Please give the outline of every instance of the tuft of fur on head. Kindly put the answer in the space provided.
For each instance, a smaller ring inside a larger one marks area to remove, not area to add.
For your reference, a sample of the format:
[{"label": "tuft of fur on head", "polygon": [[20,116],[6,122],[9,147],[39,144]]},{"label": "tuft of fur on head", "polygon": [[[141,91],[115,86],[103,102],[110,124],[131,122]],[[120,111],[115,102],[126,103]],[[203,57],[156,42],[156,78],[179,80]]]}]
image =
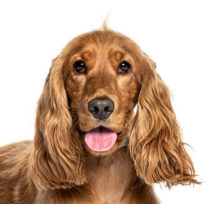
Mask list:
[{"label": "tuft of fur on head", "polygon": [[109,30],[108,25],[108,24],[110,13],[108,13],[105,17],[103,21],[101,26],[101,30],[105,31]]}]

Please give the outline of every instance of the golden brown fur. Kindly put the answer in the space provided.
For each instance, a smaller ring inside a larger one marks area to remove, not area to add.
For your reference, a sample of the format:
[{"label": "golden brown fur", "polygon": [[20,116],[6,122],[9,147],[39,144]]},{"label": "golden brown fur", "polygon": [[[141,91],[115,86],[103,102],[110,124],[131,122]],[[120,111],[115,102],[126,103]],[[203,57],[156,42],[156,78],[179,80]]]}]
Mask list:
[{"label": "golden brown fur", "polygon": [[[81,204],[109,204],[114,203],[121,204],[160,203],[153,192],[152,183],[164,182],[169,188],[173,185],[196,183],[194,167],[190,158],[184,148],[176,118],[171,105],[169,92],[166,86],[156,72],[156,65],[132,40],[118,33],[106,29],[90,32],[73,39],[53,62],[52,67],[45,83],[44,89],[39,101],[36,120],[36,130],[34,142],[23,142],[13,144],[0,148],[0,204],[26,204],[30,203],[39,204]],[[115,144],[110,150],[103,152],[95,152],[86,146],[82,132],[86,132],[101,125],[106,127],[117,133],[121,132]],[[115,104],[114,113],[105,121],[99,121],[94,119],[88,110],[88,103],[92,98],[109,97]],[[80,74],[73,71],[73,64],[78,60],[83,60],[87,66],[86,73]],[[123,60],[131,63],[131,72],[124,74],[118,74],[118,66]],[[129,144],[123,147],[119,147],[127,137],[131,138]],[[137,111],[135,116],[133,111],[137,104]]]}]

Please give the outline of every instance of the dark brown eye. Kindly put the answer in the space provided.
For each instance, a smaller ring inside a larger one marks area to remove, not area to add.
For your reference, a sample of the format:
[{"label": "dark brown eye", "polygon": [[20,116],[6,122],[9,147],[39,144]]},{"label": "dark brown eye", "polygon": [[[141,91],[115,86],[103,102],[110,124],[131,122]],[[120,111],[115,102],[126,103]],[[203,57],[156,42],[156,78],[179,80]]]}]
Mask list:
[{"label": "dark brown eye", "polygon": [[74,71],[78,73],[86,73],[86,66],[84,62],[80,60],[78,61],[76,61],[73,66]]},{"label": "dark brown eye", "polygon": [[128,62],[124,61],[122,61],[119,65],[118,69],[118,73],[123,74],[125,74],[131,71],[131,66]]}]

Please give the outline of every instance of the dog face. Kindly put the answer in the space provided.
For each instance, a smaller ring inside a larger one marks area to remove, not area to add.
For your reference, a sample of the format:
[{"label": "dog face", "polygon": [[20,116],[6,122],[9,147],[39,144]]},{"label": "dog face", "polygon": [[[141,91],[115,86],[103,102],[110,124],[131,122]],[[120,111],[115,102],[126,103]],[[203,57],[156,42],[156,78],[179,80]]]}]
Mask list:
[{"label": "dog face", "polygon": [[116,150],[128,134],[132,124],[133,116],[133,110],[137,102],[139,92],[141,85],[141,70],[140,61],[138,53],[139,49],[137,45],[127,38],[119,34],[108,32],[97,32],[85,35],[75,40],[70,53],[65,63],[63,71],[64,75],[65,87],[68,97],[71,115],[81,136],[81,139],[85,141],[87,150],[96,154],[107,154]]},{"label": "dog face", "polygon": [[[105,29],[98,31],[94,31],[80,36],[72,40],[63,50],[53,63],[45,83],[44,89],[39,101],[36,120],[36,129],[33,154],[31,155],[32,163],[32,178],[35,184],[42,189],[51,189],[70,188],[74,185],[81,185],[86,183],[85,160],[86,153],[105,156],[118,150],[120,144],[122,144],[126,136],[130,137],[129,145],[127,146],[138,176],[142,178],[146,183],[165,182],[168,187],[178,184],[196,183],[194,167],[189,156],[185,150],[176,118],[170,100],[169,90],[156,72],[156,65],[132,40],[118,33]],[[133,110],[137,104],[137,112],[134,117]]]}]

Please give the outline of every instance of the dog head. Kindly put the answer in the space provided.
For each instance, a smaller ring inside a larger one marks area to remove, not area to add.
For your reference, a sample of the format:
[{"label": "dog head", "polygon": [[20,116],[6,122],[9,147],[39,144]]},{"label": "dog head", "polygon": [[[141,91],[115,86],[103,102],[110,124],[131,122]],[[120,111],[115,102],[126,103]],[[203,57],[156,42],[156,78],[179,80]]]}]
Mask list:
[{"label": "dog head", "polygon": [[[193,165],[183,146],[179,129],[173,109],[171,105],[169,92],[166,86],[156,72],[156,65],[132,40],[118,33],[106,29],[90,32],[73,39],[64,49],[58,57],[54,60],[45,84],[44,90],[39,101],[37,113],[35,143],[35,150],[33,154],[33,178],[37,186],[41,188],[70,188],[73,184],[80,185],[86,182],[86,177],[84,169],[85,153],[105,156],[118,150],[119,146],[123,143],[126,137],[130,137],[129,149],[138,175],[146,182],[151,183],[164,181],[168,186],[195,182]],[[134,108],[137,104],[137,111],[134,115]]]}]

